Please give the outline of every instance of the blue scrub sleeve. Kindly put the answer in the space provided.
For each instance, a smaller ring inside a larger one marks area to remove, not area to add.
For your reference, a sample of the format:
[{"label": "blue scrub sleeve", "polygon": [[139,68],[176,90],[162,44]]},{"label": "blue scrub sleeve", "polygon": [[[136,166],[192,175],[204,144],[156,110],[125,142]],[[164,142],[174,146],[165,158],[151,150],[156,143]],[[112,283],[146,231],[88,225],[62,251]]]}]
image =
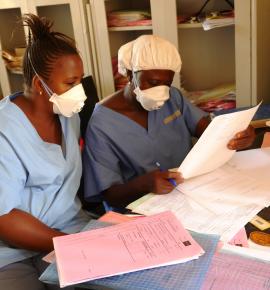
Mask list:
[{"label": "blue scrub sleeve", "polygon": [[184,97],[183,98],[185,106],[184,104],[184,106],[183,113],[185,117],[187,127],[188,127],[193,137],[194,136],[195,136],[197,126],[199,121],[204,117],[208,116],[208,113],[205,112],[201,110],[201,109],[194,105]]},{"label": "blue scrub sleeve", "polygon": [[185,96],[183,96],[179,90],[173,87],[171,93],[180,107],[183,117],[184,115],[185,122],[192,136],[195,136],[197,124],[202,118],[208,116],[209,114],[203,111],[199,108],[191,103]]},{"label": "blue scrub sleeve", "polygon": [[22,192],[26,182],[26,173],[24,169],[23,165],[17,156],[14,149],[8,140],[0,133],[0,198],[1,202],[0,207],[0,216],[8,213],[15,208],[19,208],[21,204],[21,200],[20,193]]},{"label": "blue scrub sleeve", "polygon": [[124,183],[118,161],[117,157],[111,149],[108,143],[103,140],[101,136],[97,136],[92,130],[91,134],[88,130],[83,156],[84,183],[84,195],[86,200],[91,201],[98,201],[102,200],[101,192],[116,184],[122,184]]}]

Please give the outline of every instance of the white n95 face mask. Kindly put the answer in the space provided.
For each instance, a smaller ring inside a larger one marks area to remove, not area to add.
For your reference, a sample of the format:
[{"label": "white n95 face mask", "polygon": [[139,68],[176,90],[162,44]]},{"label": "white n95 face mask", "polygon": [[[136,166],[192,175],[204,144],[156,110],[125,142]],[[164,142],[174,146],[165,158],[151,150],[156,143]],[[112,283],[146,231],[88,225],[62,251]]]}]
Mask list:
[{"label": "white n95 face mask", "polygon": [[144,90],[142,90],[137,86],[134,91],[137,100],[142,106],[145,110],[149,111],[156,110],[160,109],[169,98],[169,89],[171,89],[167,86],[163,85],[161,86],[157,86]]},{"label": "white n95 face mask", "polygon": [[157,86],[149,88],[150,89],[141,90],[139,87],[134,71],[132,71],[133,76],[133,80],[135,88],[134,91],[137,100],[145,110],[149,111],[156,110],[160,109],[169,98],[169,92],[170,88],[168,86],[164,85]]},{"label": "white n95 face mask", "polygon": [[64,93],[60,95],[53,93],[50,98],[49,101],[53,103],[53,109],[54,113],[59,114],[60,114],[66,117],[70,117],[74,114],[80,112],[84,105],[84,103],[87,97],[86,97],[82,84],[78,84],[70,89]]}]

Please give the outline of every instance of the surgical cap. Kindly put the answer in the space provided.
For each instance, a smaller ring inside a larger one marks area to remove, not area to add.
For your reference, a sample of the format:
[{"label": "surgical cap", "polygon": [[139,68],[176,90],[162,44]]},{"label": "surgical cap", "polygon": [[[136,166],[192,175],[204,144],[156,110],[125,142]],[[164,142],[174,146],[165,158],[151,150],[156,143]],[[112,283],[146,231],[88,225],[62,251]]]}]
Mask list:
[{"label": "surgical cap", "polygon": [[118,72],[126,77],[127,73],[127,70],[133,70],[134,72],[142,70],[160,69],[164,69],[171,70],[175,72],[180,72],[181,66],[181,59],[179,53],[174,45],[168,41],[157,36],[153,35],[142,35],[133,41],[129,42],[125,45],[121,46],[118,52]]}]

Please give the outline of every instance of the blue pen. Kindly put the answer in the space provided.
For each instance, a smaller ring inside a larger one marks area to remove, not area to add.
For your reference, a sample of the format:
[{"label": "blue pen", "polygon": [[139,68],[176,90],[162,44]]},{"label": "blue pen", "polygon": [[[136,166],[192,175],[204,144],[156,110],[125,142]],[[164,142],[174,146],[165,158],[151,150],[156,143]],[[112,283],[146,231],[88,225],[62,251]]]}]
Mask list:
[{"label": "blue pen", "polygon": [[[168,180],[175,188],[177,185],[177,184],[175,180],[176,179],[170,178]],[[159,162],[156,162],[156,166],[158,167],[160,171],[164,171],[161,167]]]}]

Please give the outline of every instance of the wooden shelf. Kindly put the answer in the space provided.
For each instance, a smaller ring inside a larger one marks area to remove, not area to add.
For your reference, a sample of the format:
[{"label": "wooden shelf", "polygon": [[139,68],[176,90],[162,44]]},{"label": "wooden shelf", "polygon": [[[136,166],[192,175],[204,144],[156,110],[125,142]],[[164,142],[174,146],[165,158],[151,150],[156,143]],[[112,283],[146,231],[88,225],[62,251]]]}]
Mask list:
[{"label": "wooden shelf", "polygon": [[124,27],[109,27],[108,30],[113,32],[120,31],[137,31],[148,30],[152,30],[152,26],[126,26]]},{"label": "wooden shelf", "polygon": [[21,70],[9,70],[8,68],[8,72],[12,74],[23,75],[23,71]]},{"label": "wooden shelf", "polygon": [[[183,24],[178,24],[178,28],[181,29],[190,29],[199,28],[203,28],[201,23],[181,23]],[[212,29],[221,28],[227,27],[231,26],[234,26],[234,24],[227,24],[225,25],[219,26]]]},{"label": "wooden shelf", "polygon": [[182,24],[178,24],[178,28],[183,29],[191,29],[198,28],[202,28],[202,24],[200,23],[180,23]]}]

